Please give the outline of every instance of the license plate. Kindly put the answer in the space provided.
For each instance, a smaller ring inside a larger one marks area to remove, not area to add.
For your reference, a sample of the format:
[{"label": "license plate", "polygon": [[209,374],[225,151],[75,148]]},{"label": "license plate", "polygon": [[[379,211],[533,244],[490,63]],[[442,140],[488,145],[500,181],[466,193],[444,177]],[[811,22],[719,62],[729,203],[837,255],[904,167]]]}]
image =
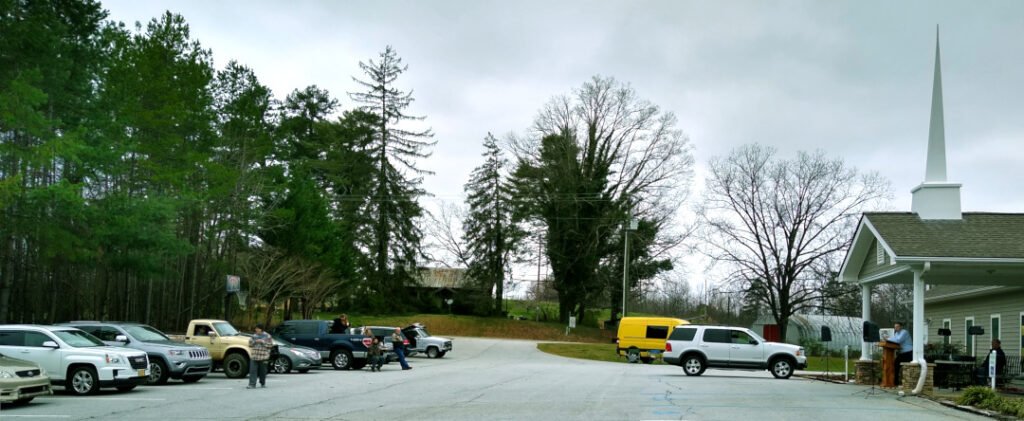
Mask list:
[{"label": "license plate", "polygon": [[138,371],[138,375],[141,377],[145,377],[146,375],[145,369],[139,369]]}]

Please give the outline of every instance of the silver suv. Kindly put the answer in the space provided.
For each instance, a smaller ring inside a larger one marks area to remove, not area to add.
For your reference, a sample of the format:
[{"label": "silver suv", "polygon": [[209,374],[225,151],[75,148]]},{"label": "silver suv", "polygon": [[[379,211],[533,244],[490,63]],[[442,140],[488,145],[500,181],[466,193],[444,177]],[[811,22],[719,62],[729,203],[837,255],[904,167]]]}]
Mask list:
[{"label": "silver suv", "polygon": [[213,364],[212,358],[206,348],[172,341],[160,331],[148,325],[136,323],[116,322],[76,321],[61,325],[74,327],[89,333],[101,340],[108,345],[137,349],[147,353],[149,360],[149,373],[147,384],[164,384],[170,379],[179,379],[187,383],[197,382],[211,371]]},{"label": "silver suv", "polygon": [[667,363],[681,366],[687,376],[699,376],[708,368],[735,369],[766,369],[777,378],[788,379],[795,370],[806,368],[806,355],[803,348],[795,345],[767,341],[749,329],[738,327],[687,325],[678,325],[673,331],[666,343],[663,359]]}]

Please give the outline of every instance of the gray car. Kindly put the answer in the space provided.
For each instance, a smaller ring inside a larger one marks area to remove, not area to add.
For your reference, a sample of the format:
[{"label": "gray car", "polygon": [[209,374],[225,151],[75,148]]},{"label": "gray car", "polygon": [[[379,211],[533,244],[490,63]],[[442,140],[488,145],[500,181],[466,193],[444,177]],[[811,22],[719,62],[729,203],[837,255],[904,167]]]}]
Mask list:
[{"label": "gray car", "polygon": [[108,345],[119,346],[141,350],[148,354],[150,373],[147,379],[147,385],[164,384],[170,379],[179,379],[187,383],[197,382],[211,371],[213,364],[210,354],[205,348],[173,341],[157,329],[144,324],[123,322],[109,322],[78,321],[62,324],[83,330],[95,336]]}]

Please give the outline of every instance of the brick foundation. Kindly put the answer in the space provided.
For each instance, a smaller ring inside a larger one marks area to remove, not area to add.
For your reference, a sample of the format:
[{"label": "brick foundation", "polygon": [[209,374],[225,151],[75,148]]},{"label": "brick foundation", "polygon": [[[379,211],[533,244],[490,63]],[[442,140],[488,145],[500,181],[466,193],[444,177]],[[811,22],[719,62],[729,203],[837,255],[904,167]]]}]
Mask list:
[{"label": "brick foundation", "polygon": [[880,362],[871,360],[859,360],[855,362],[856,370],[856,375],[855,379],[858,384],[867,385],[878,385],[881,380],[881,366]]},{"label": "brick foundation", "polygon": [[[907,363],[905,362],[901,364],[901,385],[897,385],[898,389],[903,391],[908,394],[916,387],[920,374],[920,366],[915,363]],[[927,363],[927,375],[921,394],[933,395],[934,390],[934,381],[935,363]]]}]

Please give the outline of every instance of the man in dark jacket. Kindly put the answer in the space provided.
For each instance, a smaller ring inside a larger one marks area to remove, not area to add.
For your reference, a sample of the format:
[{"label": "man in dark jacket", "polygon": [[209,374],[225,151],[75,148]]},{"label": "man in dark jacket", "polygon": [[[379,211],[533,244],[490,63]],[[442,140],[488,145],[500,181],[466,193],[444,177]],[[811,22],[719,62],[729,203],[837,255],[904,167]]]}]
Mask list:
[{"label": "man in dark jacket", "polygon": [[1007,363],[1007,359],[1005,354],[1001,347],[1001,341],[998,339],[993,339],[991,344],[992,348],[986,354],[986,358],[980,367],[978,367],[976,376],[978,384],[986,384],[986,381],[989,377],[989,370],[990,358],[992,351],[996,351],[996,372],[997,378],[1003,375]]}]

